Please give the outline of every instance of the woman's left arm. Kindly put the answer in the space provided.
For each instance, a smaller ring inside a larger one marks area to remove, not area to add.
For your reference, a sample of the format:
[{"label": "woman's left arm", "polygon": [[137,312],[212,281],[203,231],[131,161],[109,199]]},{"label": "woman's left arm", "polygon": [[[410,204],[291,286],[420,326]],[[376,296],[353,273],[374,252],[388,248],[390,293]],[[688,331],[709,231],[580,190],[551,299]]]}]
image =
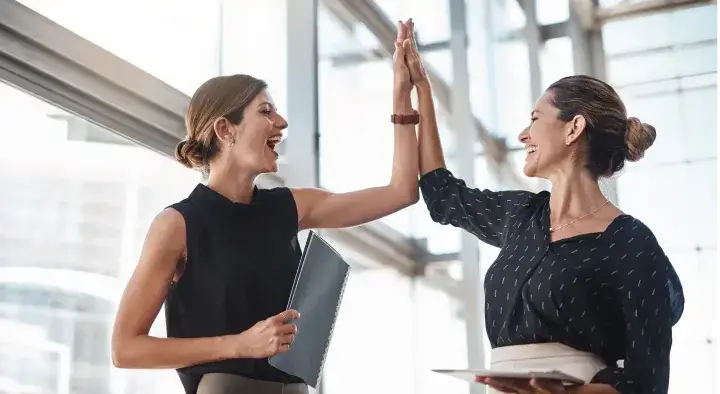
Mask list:
[{"label": "woman's left arm", "polygon": [[[418,148],[415,124],[394,124],[394,153],[391,179],[389,185],[345,193],[333,193],[318,189],[309,188],[292,190],[297,205],[299,229],[315,228],[338,228],[351,227],[381,218],[414,204],[419,200],[418,181]],[[406,31],[400,22],[398,28],[398,37],[393,63],[394,77],[393,100],[393,114],[402,115],[412,115],[413,111],[410,94],[412,89],[409,72],[405,63],[405,53],[411,43],[405,37]],[[373,160],[372,156],[368,155],[367,160]]]},{"label": "woman's left arm", "polygon": [[684,301],[681,284],[672,266],[652,234],[648,231],[648,236],[634,238],[636,242],[644,242],[645,246],[640,250],[630,251],[618,260],[611,274],[611,285],[616,287],[624,318],[625,332],[625,355],[623,368],[610,367],[601,371],[593,378],[592,383],[603,383],[613,387],[622,394],[641,393],[666,394],[668,390],[670,367],[670,353],[672,342],[672,327],[678,320],[682,312]]}]

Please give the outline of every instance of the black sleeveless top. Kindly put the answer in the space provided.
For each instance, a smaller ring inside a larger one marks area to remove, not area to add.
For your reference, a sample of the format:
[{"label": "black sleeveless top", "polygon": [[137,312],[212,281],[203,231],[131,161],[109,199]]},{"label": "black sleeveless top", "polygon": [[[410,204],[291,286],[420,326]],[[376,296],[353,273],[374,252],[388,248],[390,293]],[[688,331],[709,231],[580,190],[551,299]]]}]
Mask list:
[{"label": "black sleeveless top", "polygon": [[[186,224],[187,261],[182,275],[176,283],[172,283],[165,304],[167,336],[178,338],[210,337],[241,333],[258,322],[283,311],[286,307],[301,253],[297,239],[298,217],[294,198],[289,188],[261,189],[255,188],[251,204],[236,203],[200,183],[186,199],[170,206],[182,214]],[[297,379],[270,366],[266,359],[233,359],[181,368],[177,371],[187,394],[195,394],[202,375],[206,373],[231,373],[254,379],[286,383],[298,383]]]}]

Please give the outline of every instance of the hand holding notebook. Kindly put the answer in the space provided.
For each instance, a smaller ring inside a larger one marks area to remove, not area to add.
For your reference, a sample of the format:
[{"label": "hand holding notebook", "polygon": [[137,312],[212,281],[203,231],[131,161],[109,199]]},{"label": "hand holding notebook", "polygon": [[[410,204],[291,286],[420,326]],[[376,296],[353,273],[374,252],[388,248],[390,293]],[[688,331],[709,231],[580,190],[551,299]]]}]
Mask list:
[{"label": "hand holding notebook", "polygon": [[297,310],[303,317],[293,322],[297,327],[297,333],[289,351],[272,356],[269,361],[272,366],[289,374],[300,378],[311,387],[316,387],[320,377],[349,271],[349,266],[335,250],[314,232],[310,232],[296,276],[287,308]]}]

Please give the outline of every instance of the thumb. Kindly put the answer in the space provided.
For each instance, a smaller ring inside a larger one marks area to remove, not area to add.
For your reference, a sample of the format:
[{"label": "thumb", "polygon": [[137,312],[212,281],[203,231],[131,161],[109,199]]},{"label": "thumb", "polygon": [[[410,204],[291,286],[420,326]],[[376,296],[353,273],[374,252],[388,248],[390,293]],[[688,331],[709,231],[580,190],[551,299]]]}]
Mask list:
[{"label": "thumb", "polygon": [[395,57],[394,59],[396,63],[400,62],[404,62],[405,50],[404,45],[404,41],[402,45],[400,43],[396,42],[394,43],[395,47]]},{"label": "thumb", "polygon": [[410,39],[405,39],[402,43],[403,50],[406,51],[410,51],[412,48],[412,43]]}]

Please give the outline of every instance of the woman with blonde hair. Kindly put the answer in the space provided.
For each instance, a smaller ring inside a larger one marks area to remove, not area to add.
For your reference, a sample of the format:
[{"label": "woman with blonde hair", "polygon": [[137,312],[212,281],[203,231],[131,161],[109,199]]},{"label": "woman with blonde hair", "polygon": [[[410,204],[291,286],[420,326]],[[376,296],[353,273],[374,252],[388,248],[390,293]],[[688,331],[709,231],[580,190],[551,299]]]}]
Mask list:
[{"label": "woman with blonde hair", "polygon": [[[221,76],[207,81],[193,94],[187,114],[187,138],[178,145],[175,157],[187,167],[209,169],[208,185],[199,184],[186,199],[170,206],[155,218],[148,232],[139,262],[123,294],[117,314],[112,340],[113,363],[119,368],[176,368],[187,393],[209,394],[250,393],[259,394],[308,393],[307,386],[300,380],[272,367],[267,358],[290,348],[296,329],[291,321],[300,317],[296,311],[285,310],[301,253],[296,234],[301,229],[351,227],[383,217],[415,203],[419,197],[417,185],[418,164],[415,126],[418,117],[411,104],[412,85],[404,58],[410,42],[406,40],[395,51],[392,120],[394,124],[394,155],[391,180],[388,185],[346,193],[334,193],[312,188],[293,189],[282,187],[266,190],[255,188],[254,180],[258,174],[277,171],[277,146],[288,123],[277,111],[263,81],[247,75]],[[151,337],[148,332],[164,302],[168,338]]]}]

